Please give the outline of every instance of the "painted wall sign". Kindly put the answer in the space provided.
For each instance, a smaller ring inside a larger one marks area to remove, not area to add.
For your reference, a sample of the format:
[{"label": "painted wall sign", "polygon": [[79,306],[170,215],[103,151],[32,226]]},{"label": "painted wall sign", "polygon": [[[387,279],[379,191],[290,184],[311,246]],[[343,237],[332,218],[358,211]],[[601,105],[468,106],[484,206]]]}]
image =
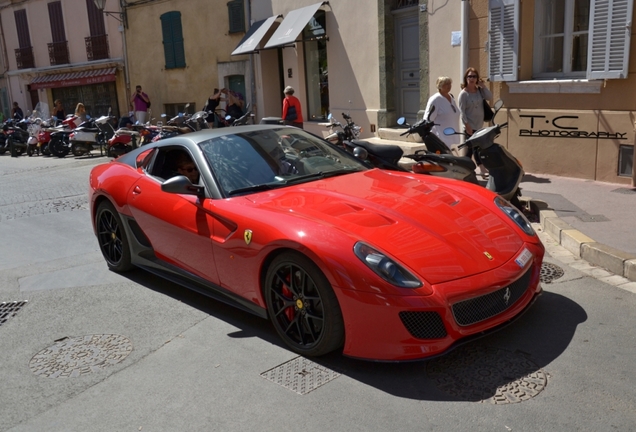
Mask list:
[{"label": "painted wall sign", "polygon": [[[518,117],[529,119],[529,129],[520,128],[519,133],[519,137],[545,137],[562,138],[585,139],[610,139],[627,140],[626,133],[617,132],[613,133],[600,131],[585,131],[573,126],[564,126],[561,121],[564,119],[579,119],[579,116],[559,116],[549,120],[545,115],[521,115]],[[544,123],[549,125],[542,129]]]}]

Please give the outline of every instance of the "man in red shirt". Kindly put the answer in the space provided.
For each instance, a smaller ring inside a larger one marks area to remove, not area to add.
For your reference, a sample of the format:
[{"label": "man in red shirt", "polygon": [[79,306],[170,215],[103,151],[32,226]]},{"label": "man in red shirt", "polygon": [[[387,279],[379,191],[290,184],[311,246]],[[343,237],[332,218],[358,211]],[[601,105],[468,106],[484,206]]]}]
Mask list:
[{"label": "man in red shirt", "polygon": [[282,117],[286,123],[299,128],[303,128],[303,121],[301,105],[299,99],[294,96],[293,95],[295,91],[291,86],[287,86],[284,91],[285,97],[283,103]]}]

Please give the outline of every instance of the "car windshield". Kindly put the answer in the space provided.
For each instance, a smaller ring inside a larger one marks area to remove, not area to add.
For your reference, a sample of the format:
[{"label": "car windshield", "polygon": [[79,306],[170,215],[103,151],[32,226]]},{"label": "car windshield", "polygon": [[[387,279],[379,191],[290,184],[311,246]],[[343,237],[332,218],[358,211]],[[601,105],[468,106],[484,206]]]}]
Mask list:
[{"label": "car windshield", "polygon": [[226,196],[233,196],[288,186],[338,175],[343,175],[369,169],[364,163],[342,150],[302,130],[283,127],[274,129],[266,129],[226,135],[201,142],[199,145],[219,184]]}]

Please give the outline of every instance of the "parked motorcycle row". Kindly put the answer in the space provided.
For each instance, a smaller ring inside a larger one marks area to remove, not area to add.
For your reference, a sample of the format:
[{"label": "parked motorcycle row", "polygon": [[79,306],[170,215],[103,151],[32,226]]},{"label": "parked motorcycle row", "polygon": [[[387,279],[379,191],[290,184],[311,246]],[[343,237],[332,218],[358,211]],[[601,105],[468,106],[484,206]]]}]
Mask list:
[{"label": "parked motorcycle row", "polygon": [[[141,145],[177,135],[209,128],[207,118],[210,115],[218,116],[218,114],[201,111],[192,114],[180,113],[167,121],[164,113],[154,126],[150,121],[145,124],[134,124],[129,117],[122,117],[116,130],[113,124],[115,118],[109,113],[94,119],[89,116],[83,121],[73,114],[63,119],[52,118],[45,120],[49,111],[47,103],[39,103],[32,113],[27,113],[27,117],[18,121],[9,118],[3,125],[3,132],[0,136],[0,155],[9,152],[13,158],[25,154],[29,156],[39,155],[63,158],[69,154],[76,156],[92,155],[98,152],[100,156],[118,157]],[[241,118],[224,117],[218,124],[223,127],[245,125],[252,114],[248,104],[245,114]]]},{"label": "parked motorcycle row", "polygon": [[[432,131],[434,124],[429,118],[423,119],[412,125],[408,125],[401,117],[397,123],[408,128],[402,135],[418,133],[426,146],[426,150],[419,150],[412,154],[404,154],[402,148],[396,145],[376,144],[358,139],[360,129],[349,116],[343,113],[345,124],[338,122],[329,114],[331,133],[325,138],[334,144],[343,148],[361,159],[378,168],[401,171],[409,171],[400,165],[400,159],[407,158],[416,161],[409,170],[414,173],[457,179],[480,185],[475,173],[476,166],[471,158],[455,155]],[[520,209],[523,207],[519,199],[521,192],[519,186],[524,174],[521,163],[506,149],[494,141],[508,123],[497,125],[493,119],[493,126],[483,128],[467,138],[457,149],[471,148],[478,159],[480,159],[489,172],[486,188],[498,194]],[[496,115],[503,105],[503,101],[497,101],[494,106]],[[462,133],[449,128],[443,131],[447,135]]]}]

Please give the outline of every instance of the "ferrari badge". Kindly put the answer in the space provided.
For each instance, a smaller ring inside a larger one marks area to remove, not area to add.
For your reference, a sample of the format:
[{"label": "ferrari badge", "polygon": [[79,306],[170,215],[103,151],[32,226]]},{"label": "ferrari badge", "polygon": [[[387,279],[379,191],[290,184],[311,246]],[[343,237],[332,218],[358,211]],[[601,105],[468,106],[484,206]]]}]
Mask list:
[{"label": "ferrari badge", "polygon": [[252,231],[247,229],[244,232],[244,240],[247,245],[248,245],[251,243],[252,237]]},{"label": "ferrari badge", "polygon": [[490,260],[493,260],[493,258],[491,254],[490,254],[486,251],[483,252],[486,257]]}]

